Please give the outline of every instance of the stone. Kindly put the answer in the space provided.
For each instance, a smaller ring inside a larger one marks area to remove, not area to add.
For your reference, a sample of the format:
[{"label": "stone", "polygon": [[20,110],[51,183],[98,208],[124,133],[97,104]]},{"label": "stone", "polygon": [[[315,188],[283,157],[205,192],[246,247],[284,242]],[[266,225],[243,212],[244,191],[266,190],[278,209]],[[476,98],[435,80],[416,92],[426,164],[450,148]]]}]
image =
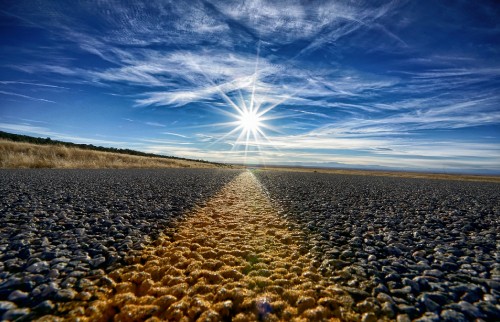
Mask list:
[{"label": "stone", "polygon": [[7,311],[13,309],[17,308],[17,305],[15,303],[8,301],[0,301],[0,315],[1,315]]},{"label": "stone", "polygon": [[489,280],[489,279],[485,282],[488,287],[497,291],[500,291],[500,281],[494,280]]},{"label": "stone", "polygon": [[376,298],[380,303],[384,303],[387,302],[394,303],[394,299],[393,301],[392,297],[385,293],[378,293],[376,297]]},{"label": "stone", "polygon": [[487,315],[488,319],[495,320],[500,320],[500,309],[495,305],[490,302],[478,302],[477,305],[481,311],[485,313]]},{"label": "stone", "polygon": [[106,262],[106,258],[103,256],[101,256],[90,260],[89,262],[92,267],[94,268],[98,267]]},{"label": "stone", "polygon": [[75,290],[71,289],[58,289],[55,295],[55,299],[59,300],[60,301],[68,301],[72,300],[76,297],[78,293]]},{"label": "stone", "polygon": [[443,310],[440,315],[443,321],[458,322],[466,322],[469,320],[460,312],[458,312],[454,310],[446,309],[448,310]]},{"label": "stone", "polygon": [[441,310],[441,305],[432,300],[429,296],[429,295],[424,293],[423,295],[419,296],[418,300],[424,305],[427,311],[432,312],[439,312],[440,308]]},{"label": "stone", "polygon": [[404,298],[408,296],[412,292],[412,288],[409,286],[405,286],[405,287],[398,289],[393,289],[391,290],[391,294],[396,297]]},{"label": "stone", "polygon": [[31,293],[31,296],[35,298],[45,298],[50,295],[51,295],[57,291],[58,289],[57,285],[53,283],[48,283],[50,284],[41,284],[36,287]]},{"label": "stone", "polygon": [[29,313],[30,315],[30,309],[26,308],[15,308],[7,311],[3,314],[2,319],[4,321],[15,320],[20,319],[27,316]]},{"label": "stone", "polygon": [[396,319],[397,322],[411,322],[411,320],[407,314],[398,314],[397,318]]},{"label": "stone", "polygon": [[315,302],[314,298],[310,297],[300,296],[302,297],[299,297],[296,303],[296,305],[299,311],[302,311],[313,308],[315,304]]},{"label": "stone", "polygon": [[57,279],[60,275],[59,271],[56,269],[51,269],[47,275],[49,278],[53,279]]},{"label": "stone", "polygon": [[474,303],[480,300],[481,299],[481,295],[477,292],[469,291],[470,292],[466,292],[461,298],[461,300],[471,303]]},{"label": "stone", "polygon": [[360,301],[370,296],[370,294],[360,289],[351,287],[344,287],[344,288],[351,296],[354,300],[359,301]]},{"label": "stone", "polygon": [[389,255],[400,256],[403,254],[403,251],[397,247],[392,245],[389,245],[386,250]]},{"label": "stone", "polygon": [[18,302],[26,300],[28,298],[29,294],[25,292],[18,290],[14,290],[16,291],[11,292],[8,297],[8,300],[14,302]]},{"label": "stone", "polygon": [[427,290],[430,288],[428,279],[422,276],[418,276],[413,279],[419,286],[420,290],[423,291]]},{"label": "stone", "polygon": [[427,293],[423,293],[422,296],[426,296],[435,302],[441,305],[445,305],[448,301],[446,294],[445,294],[441,292],[429,292]]},{"label": "stone", "polygon": [[406,277],[402,279],[402,281],[403,285],[408,286],[411,288],[412,292],[416,293],[420,292],[420,288],[419,284],[415,281]]},{"label": "stone", "polygon": [[50,266],[48,262],[44,261],[39,261],[41,262],[34,263],[25,270],[31,273],[35,273],[35,274],[47,272],[50,268]]},{"label": "stone", "polygon": [[389,293],[389,289],[383,284],[378,284],[373,290],[372,294],[375,296],[376,295],[380,293],[384,293],[388,294]]},{"label": "stone", "polygon": [[424,276],[430,276],[438,278],[440,278],[444,276],[444,273],[441,271],[437,269],[432,269],[430,270],[425,270],[423,273]]},{"label": "stone", "polygon": [[376,316],[373,312],[367,312],[362,315],[362,317],[361,321],[364,322],[375,322],[377,321],[377,317]]},{"label": "stone", "polygon": [[419,318],[414,320],[414,322],[437,322],[441,320],[439,315],[433,312],[426,312]]},{"label": "stone", "polygon": [[399,312],[400,312],[407,315],[411,318],[415,318],[418,314],[418,312],[416,308],[414,306],[405,304],[399,304],[397,307]]},{"label": "stone", "polygon": [[386,302],[382,304],[381,308],[381,312],[385,315],[390,318],[394,318],[396,313],[396,307],[393,303],[389,302]]},{"label": "stone", "polygon": [[460,301],[458,304],[460,307],[461,312],[465,314],[469,319],[486,318],[486,315],[482,312],[480,310],[477,306],[471,304],[471,303],[464,301]]},{"label": "stone", "polygon": [[34,307],[33,310],[41,314],[45,314],[49,313],[55,309],[55,305],[49,300],[45,300]]}]

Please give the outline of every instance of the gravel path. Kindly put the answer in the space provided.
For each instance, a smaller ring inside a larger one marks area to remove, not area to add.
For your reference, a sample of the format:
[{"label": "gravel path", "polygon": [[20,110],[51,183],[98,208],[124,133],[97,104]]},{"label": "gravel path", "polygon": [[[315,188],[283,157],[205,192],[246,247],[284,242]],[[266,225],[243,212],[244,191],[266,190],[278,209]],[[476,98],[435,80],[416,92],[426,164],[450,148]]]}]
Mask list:
[{"label": "gravel path", "polygon": [[123,258],[131,249],[140,249],[157,238],[160,232],[172,224],[172,220],[212,196],[241,171],[221,170],[209,170],[170,169],[166,170],[0,170],[0,314],[4,320],[23,319],[28,320],[45,313],[53,311],[59,303],[85,298],[88,294],[81,292],[92,280],[104,275],[108,271],[124,263]]},{"label": "gravel path", "polygon": [[318,263],[306,256],[308,249],[303,247],[303,232],[294,228],[277,215],[254,176],[248,171],[236,178],[202,207],[194,209],[185,220],[179,221],[177,227],[168,231],[151,246],[129,257],[132,264],[112,272],[88,290],[100,299],[73,308],[66,316],[68,320],[93,321],[99,320],[132,321],[146,320],[151,321],[167,320],[172,321],[249,321],[264,320],[268,321],[289,320],[299,318],[316,321],[338,317],[344,320],[355,320],[359,318],[351,309],[353,301],[349,295],[317,271]]},{"label": "gravel path", "polygon": [[333,274],[333,280],[346,288],[357,302],[356,311],[361,312],[375,312],[377,316],[406,321],[413,319],[420,321],[461,321],[481,319],[488,321],[500,321],[500,184],[417,179],[264,171],[257,171],[256,175],[277,207],[281,207],[283,216],[299,224],[308,234],[312,251],[321,263],[319,271]]},{"label": "gravel path", "polygon": [[190,318],[201,317],[236,320],[306,318],[314,320],[331,317],[344,319],[416,321],[499,321],[500,315],[500,184],[451,181],[268,171],[255,171],[259,184],[250,173],[241,171],[172,169],[164,170],[0,170],[0,315],[5,320],[30,320],[58,312],[70,320],[80,317],[91,321],[98,316],[129,320],[133,317]]}]

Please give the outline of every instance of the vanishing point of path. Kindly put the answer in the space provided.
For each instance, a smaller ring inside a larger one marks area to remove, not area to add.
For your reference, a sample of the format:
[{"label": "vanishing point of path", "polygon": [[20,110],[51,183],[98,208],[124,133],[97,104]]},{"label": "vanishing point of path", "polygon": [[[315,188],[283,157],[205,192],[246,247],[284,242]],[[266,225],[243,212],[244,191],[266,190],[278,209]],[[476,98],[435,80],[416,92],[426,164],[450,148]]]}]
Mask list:
[{"label": "vanishing point of path", "polygon": [[353,300],[349,295],[316,270],[317,263],[302,245],[304,236],[302,232],[294,228],[276,213],[253,174],[245,171],[224,187],[218,194],[203,205],[191,211],[185,220],[179,221],[176,227],[168,230],[154,243],[128,259],[129,265],[113,271],[94,285],[88,287],[89,295],[97,296],[99,300],[83,302],[78,306],[66,307],[70,312],[65,314],[66,319],[83,321],[158,321],[162,320],[175,321],[249,321],[262,320],[267,321],[290,320],[304,321],[311,320],[356,320],[361,317],[352,311]]}]

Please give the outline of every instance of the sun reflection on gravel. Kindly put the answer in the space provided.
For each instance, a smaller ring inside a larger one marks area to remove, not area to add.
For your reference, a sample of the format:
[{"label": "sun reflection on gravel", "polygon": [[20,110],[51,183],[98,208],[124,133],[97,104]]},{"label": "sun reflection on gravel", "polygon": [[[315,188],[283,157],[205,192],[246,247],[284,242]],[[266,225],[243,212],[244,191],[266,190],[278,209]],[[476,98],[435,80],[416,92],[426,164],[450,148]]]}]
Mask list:
[{"label": "sun reflection on gravel", "polygon": [[151,246],[127,258],[130,265],[111,272],[106,278],[106,285],[100,280],[88,289],[97,300],[78,304],[70,310],[68,317],[90,322],[96,319],[125,321],[140,320],[156,321],[163,320],[175,321],[194,320],[213,321],[230,319],[234,321],[277,320],[299,318],[311,320],[332,319],[354,320],[362,318],[352,310],[353,300],[347,292],[337,286],[318,271],[318,263],[309,256],[307,247],[303,246],[305,234],[277,215],[252,173],[246,171],[230,183],[216,196],[207,202],[203,208],[197,208]]}]

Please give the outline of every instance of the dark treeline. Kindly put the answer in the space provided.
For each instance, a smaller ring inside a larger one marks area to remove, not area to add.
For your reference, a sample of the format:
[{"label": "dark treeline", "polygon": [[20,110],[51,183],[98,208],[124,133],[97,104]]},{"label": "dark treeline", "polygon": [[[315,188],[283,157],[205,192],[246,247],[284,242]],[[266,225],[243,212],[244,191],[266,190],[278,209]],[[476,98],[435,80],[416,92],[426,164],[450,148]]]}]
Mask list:
[{"label": "dark treeline", "polygon": [[24,135],[14,134],[0,131],[0,139],[6,139],[11,141],[20,142],[24,142],[36,144],[47,145],[60,145],[68,147],[73,147],[82,149],[117,153],[124,154],[147,157],[152,157],[173,159],[189,161],[194,161],[203,163],[221,165],[226,165],[219,163],[206,161],[204,160],[198,160],[183,158],[172,156],[166,156],[149,153],[142,152],[129,149],[123,149],[108,147],[97,146],[90,144],[79,144],[68,142],[53,140],[49,137],[45,138],[35,137]]}]

